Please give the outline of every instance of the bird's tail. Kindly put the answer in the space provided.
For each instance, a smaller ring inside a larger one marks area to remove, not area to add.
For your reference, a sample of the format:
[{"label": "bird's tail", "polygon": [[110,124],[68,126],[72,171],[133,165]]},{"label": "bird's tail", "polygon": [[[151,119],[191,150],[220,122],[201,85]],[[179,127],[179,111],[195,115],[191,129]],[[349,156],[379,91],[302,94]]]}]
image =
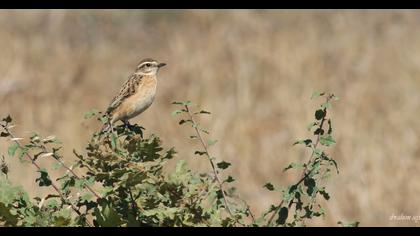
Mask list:
[{"label": "bird's tail", "polygon": [[108,113],[106,113],[103,117],[103,118],[107,118],[107,122],[103,125],[100,131],[100,135],[101,135],[107,132],[113,128],[112,125],[112,121],[111,121]]}]

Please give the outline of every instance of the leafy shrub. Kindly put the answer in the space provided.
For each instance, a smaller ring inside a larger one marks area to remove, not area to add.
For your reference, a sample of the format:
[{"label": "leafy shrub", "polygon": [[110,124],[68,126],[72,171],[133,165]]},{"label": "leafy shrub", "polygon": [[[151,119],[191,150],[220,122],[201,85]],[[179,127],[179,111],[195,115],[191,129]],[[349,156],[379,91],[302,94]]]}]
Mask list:
[{"label": "leafy shrub", "polygon": [[[189,169],[185,160],[178,160],[175,170],[169,174],[163,171],[165,164],[176,155],[175,149],[163,150],[160,138],[152,134],[143,138],[143,127],[136,125],[127,127],[118,125],[112,132],[102,133],[94,133],[88,143],[84,155],[74,150],[76,160],[71,165],[65,164],[60,153],[61,142],[52,136],[44,138],[34,133],[25,144],[10,131],[13,127],[11,116],[4,118],[0,123],[2,128],[1,137],[11,142],[6,154],[11,158],[17,156],[24,163],[30,163],[36,167],[39,177],[34,181],[41,187],[53,188],[54,192],[43,197],[29,198],[25,190],[12,184],[7,178],[9,170],[4,156],[1,164],[0,191],[0,224],[7,226],[305,226],[307,220],[325,215],[325,211],[319,203],[318,195],[327,200],[331,197],[323,184],[333,170],[338,172],[337,163],[326,153],[326,148],[334,144],[332,122],[327,113],[336,97],[331,94],[315,93],[312,98],[325,97],[325,101],[315,113],[315,119],[307,128],[314,135],[295,143],[311,149],[311,155],[305,163],[292,163],[283,170],[301,170],[301,176],[295,183],[285,187],[277,187],[270,183],[263,185],[267,190],[280,193],[279,203],[273,204],[258,218],[252,213],[247,203],[239,197],[233,184],[235,180],[232,176],[222,177],[223,170],[227,169],[231,164],[223,160],[217,161],[211,154],[210,149],[217,141],[204,139],[209,132],[197,122],[199,115],[207,115],[211,113],[203,110],[195,111],[191,102],[173,102],[180,109],[173,111],[172,116],[182,116],[179,125],[190,125],[195,133],[189,138],[201,144],[202,150],[197,150],[194,154],[207,159],[211,168],[211,173],[197,173]],[[53,168],[63,168],[67,171],[58,178],[52,181],[47,169],[40,167],[36,160],[52,157],[56,162]],[[106,122],[101,112],[94,110],[86,114],[86,118],[95,118],[102,123]],[[75,168],[84,175],[76,175]]]}]

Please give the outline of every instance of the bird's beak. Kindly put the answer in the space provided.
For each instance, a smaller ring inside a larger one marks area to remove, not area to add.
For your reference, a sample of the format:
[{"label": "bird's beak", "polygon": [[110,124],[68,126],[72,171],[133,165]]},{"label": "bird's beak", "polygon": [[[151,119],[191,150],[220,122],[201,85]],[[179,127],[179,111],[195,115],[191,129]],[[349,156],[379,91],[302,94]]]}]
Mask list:
[{"label": "bird's beak", "polygon": [[159,63],[158,66],[159,68],[165,66],[167,64],[165,63]]}]

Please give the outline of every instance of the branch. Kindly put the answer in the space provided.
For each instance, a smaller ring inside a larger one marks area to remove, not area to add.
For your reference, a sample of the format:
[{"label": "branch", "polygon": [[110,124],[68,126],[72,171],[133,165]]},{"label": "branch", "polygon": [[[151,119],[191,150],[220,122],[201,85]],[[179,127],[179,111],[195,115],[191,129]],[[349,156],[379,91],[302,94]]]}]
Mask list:
[{"label": "branch", "polygon": [[[51,185],[54,189],[59,195],[63,202],[64,202],[70,205],[71,207],[79,216],[84,218],[86,223],[89,227],[90,227],[94,226],[89,222],[85,216],[82,216],[82,213],[69,201],[65,198],[57,186],[51,181]],[[22,147],[21,143],[17,140],[16,140],[14,135],[10,132],[9,128],[5,125],[1,124],[2,128],[6,131],[18,146],[22,149]],[[26,152],[25,155],[37,169],[39,171],[41,171],[41,168],[30,155]]]},{"label": "branch", "polygon": [[195,130],[198,138],[200,141],[204,149],[206,155],[211,165],[215,178],[219,185],[220,190],[221,190],[225,206],[229,214],[234,218],[235,218],[230,207],[228,203],[227,198],[224,191],[223,184],[219,177],[216,169],[213,160],[212,160],[208,150],[208,146],[205,143],[203,137],[202,137],[197,125],[197,124],[194,120],[190,110],[189,109],[188,105],[185,105],[185,109],[187,112]]},{"label": "branch", "polygon": [[[81,178],[70,168],[66,165],[65,164],[61,159],[60,161],[60,157],[54,153],[53,155],[54,159],[60,163],[63,167],[73,175],[76,179],[81,180]],[[93,194],[99,199],[101,198],[100,195],[95,192],[90,186],[85,183],[82,184]],[[41,145],[39,146],[44,152],[48,152],[48,151],[45,146]]]},{"label": "branch", "polygon": [[[307,163],[302,172],[300,180],[295,184],[293,186],[297,187],[311,174],[314,169],[312,169],[308,172],[307,173],[308,168],[313,160],[314,155],[322,134],[318,133],[317,136],[315,143],[313,146],[312,152]],[[267,223],[267,227],[271,226],[272,222],[279,211],[284,202],[284,200],[283,200],[277,205],[276,209],[270,217]],[[327,113],[327,109],[328,108],[324,107],[323,112],[324,112],[324,116],[321,121],[319,128],[322,129],[325,121]],[[326,102],[328,102],[331,100],[331,96],[326,97]]]},{"label": "branch", "polygon": [[[321,134],[317,134],[317,136],[315,144],[313,145],[313,149],[307,165],[305,166],[304,171],[303,171],[301,176],[305,176],[305,174],[309,165],[311,164],[313,157],[315,153],[315,151],[319,143],[320,138]],[[327,113],[327,109],[325,108],[324,107],[323,111],[325,115],[324,116],[321,121],[319,128],[322,129],[323,127],[323,125],[326,119],[325,118]],[[302,180],[306,177],[302,177],[304,178],[299,182],[304,181]],[[327,97],[327,101],[329,100]]]}]

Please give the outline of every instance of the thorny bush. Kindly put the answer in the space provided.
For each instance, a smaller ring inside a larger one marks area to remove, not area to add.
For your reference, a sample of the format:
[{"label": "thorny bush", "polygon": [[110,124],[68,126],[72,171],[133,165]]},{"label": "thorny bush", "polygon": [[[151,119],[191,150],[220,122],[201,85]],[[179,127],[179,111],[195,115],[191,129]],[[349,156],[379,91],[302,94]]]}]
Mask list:
[{"label": "thorny bush", "polygon": [[[338,173],[337,163],[327,154],[326,149],[335,143],[332,134],[332,120],[326,113],[331,107],[331,102],[338,98],[332,94],[314,93],[313,97],[325,97],[325,101],[315,113],[314,121],[308,126],[311,136],[296,142],[311,150],[311,156],[303,163],[293,163],[287,166],[284,171],[291,169],[302,172],[300,178],[294,183],[286,187],[277,187],[270,183],[263,185],[269,191],[279,192],[279,202],[272,205],[260,216],[255,216],[246,201],[239,197],[234,186],[235,179],[231,176],[223,177],[222,171],[226,169],[232,164],[222,160],[218,160],[210,153],[210,147],[215,144],[215,140],[206,139],[209,132],[199,125],[198,120],[199,115],[209,115],[210,112],[203,110],[194,111],[192,102],[173,102],[180,109],[173,111],[172,116],[182,116],[179,125],[191,125],[193,134],[188,138],[200,144],[201,148],[193,153],[209,163],[209,173],[197,173],[189,169],[185,160],[178,160],[174,171],[168,173],[162,169],[169,160],[175,158],[175,149],[163,150],[160,138],[152,134],[143,137],[143,127],[136,125],[118,126],[111,132],[93,134],[83,153],[73,150],[76,160],[72,161],[65,160],[60,153],[61,142],[53,136],[44,138],[35,133],[27,138],[16,137],[12,131],[13,127],[12,119],[9,115],[1,121],[1,138],[10,143],[7,153],[3,153],[0,165],[0,225],[9,226],[306,226],[307,220],[325,215],[325,211],[319,203],[319,195],[327,200],[331,197],[325,189],[325,181],[333,170]],[[5,155],[11,158],[17,156],[22,163],[32,164],[40,176],[34,180],[39,187],[50,188],[50,194],[31,199],[25,189],[11,183],[8,177],[9,169]],[[63,168],[62,174],[54,180],[50,177],[49,170],[39,165],[38,160],[52,157],[55,163],[51,168],[57,170]],[[86,113],[86,118],[95,118],[102,123],[108,122],[101,112],[94,110]],[[358,222],[349,225],[357,226]]]}]

